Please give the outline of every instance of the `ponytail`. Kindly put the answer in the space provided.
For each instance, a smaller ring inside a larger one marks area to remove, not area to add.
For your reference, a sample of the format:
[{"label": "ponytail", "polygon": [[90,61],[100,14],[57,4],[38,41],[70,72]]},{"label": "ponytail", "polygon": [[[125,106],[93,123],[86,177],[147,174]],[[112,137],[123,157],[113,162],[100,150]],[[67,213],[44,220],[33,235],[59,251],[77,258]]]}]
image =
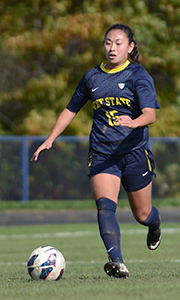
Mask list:
[{"label": "ponytail", "polygon": [[132,61],[137,64],[141,64],[140,60],[139,55],[138,47],[136,41],[133,40],[134,44],[134,47],[132,51],[129,55]]}]

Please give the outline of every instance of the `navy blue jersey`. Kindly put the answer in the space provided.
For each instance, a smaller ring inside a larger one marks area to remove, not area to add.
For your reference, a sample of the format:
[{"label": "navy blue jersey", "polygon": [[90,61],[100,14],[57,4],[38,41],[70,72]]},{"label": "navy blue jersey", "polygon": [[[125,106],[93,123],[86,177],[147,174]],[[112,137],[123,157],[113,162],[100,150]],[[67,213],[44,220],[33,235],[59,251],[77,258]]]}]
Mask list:
[{"label": "navy blue jersey", "polygon": [[82,78],[79,83],[76,90],[67,107],[71,111],[77,113],[85,104],[88,100],[92,100],[93,112],[93,120],[92,129],[90,135],[90,148],[102,153],[118,155],[126,153],[139,148],[146,144],[149,137],[148,126],[141,127],[134,129],[117,125],[116,118],[121,115],[127,115],[134,119],[142,114],[141,110],[146,107],[154,108],[160,108],[160,107],[156,99],[156,93],[153,80],[146,70],[141,66],[127,61],[123,66],[116,69],[109,70],[104,67],[104,63],[87,71]]}]

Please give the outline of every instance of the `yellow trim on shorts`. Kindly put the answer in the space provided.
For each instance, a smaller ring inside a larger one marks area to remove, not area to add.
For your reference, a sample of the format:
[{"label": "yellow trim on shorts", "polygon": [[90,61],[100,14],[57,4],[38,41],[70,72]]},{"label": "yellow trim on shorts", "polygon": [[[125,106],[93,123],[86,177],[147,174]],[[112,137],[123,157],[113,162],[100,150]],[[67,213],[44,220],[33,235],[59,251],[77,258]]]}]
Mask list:
[{"label": "yellow trim on shorts", "polygon": [[89,154],[89,162],[88,167],[90,168],[92,164],[93,157],[92,150]]},{"label": "yellow trim on shorts", "polygon": [[147,159],[149,170],[151,172],[152,172],[152,168],[149,157],[148,152],[146,149],[145,152]]}]

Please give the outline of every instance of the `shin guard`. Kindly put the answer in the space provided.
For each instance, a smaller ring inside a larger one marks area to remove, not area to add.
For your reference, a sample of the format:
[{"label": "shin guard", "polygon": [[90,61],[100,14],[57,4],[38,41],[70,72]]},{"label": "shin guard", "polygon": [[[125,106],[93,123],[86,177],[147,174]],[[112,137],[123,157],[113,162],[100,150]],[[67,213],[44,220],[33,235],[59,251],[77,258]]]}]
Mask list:
[{"label": "shin guard", "polygon": [[97,215],[100,234],[108,253],[108,254],[112,261],[118,258],[123,262],[123,260],[121,252],[121,237],[119,225],[116,218],[116,210],[117,204],[113,201],[107,198],[103,197],[96,202],[97,208]]}]

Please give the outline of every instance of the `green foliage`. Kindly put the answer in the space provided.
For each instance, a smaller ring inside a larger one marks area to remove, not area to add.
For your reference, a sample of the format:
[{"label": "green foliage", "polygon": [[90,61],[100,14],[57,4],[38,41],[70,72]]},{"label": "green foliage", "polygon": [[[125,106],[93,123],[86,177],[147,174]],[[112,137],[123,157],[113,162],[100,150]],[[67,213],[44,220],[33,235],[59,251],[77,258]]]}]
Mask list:
[{"label": "green foliage", "polygon": [[[0,80],[0,134],[35,134],[40,135],[48,134],[61,110],[67,105],[83,73],[90,68],[102,62],[105,58],[102,44],[105,30],[111,25],[118,22],[128,24],[134,31],[141,55],[142,64],[154,78],[161,110],[158,114],[158,122],[153,125],[150,131],[153,136],[176,136],[180,135],[179,122],[180,98],[180,75],[179,68],[180,46],[179,36],[180,32],[180,6],[179,1],[171,0],[150,1],[146,0],[120,0],[95,0],[91,1],[85,0],[77,1],[67,0],[59,1],[55,0],[11,1],[1,0],[0,5],[0,28],[1,32],[0,41],[0,65],[1,69]],[[92,119],[92,105],[87,105],[64,133],[68,134],[89,135]],[[167,124],[169,109],[173,116]]]}]

